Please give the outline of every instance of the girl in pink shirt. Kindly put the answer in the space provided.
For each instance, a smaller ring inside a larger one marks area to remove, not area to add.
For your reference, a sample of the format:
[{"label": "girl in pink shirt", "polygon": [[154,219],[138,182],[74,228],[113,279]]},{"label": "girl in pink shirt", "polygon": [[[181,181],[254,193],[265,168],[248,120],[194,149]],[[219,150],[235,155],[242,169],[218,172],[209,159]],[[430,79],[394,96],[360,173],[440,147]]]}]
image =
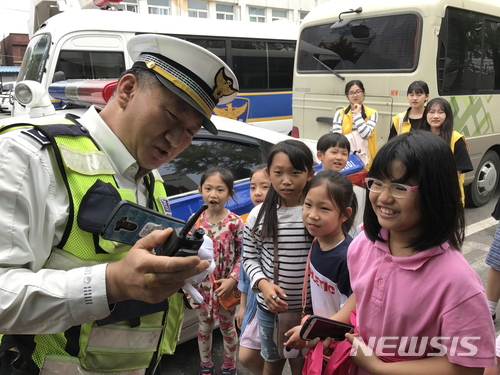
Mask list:
[{"label": "girl in pink shirt", "polygon": [[[342,343],[347,360],[352,359],[350,374],[437,374],[482,374],[484,368],[495,365],[494,348],[494,329],[481,280],[468,264],[460,252],[464,237],[464,215],[453,154],[445,141],[429,132],[415,131],[395,137],[378,151],[366,180],[368,199],[364,214],[364,231],[352,243],[348,251],[348,265],[353,293],[341,310],[331,319],[355,323],[357,335],[346,334],[347,341]],[[332,358],[337,361],[342,351],[336,349]],[[328,338],[322,343],[326,349],[331,344]],[[357,351],[350,353],[349,341]],[[313,346],[316,340],[307,346]]]}]

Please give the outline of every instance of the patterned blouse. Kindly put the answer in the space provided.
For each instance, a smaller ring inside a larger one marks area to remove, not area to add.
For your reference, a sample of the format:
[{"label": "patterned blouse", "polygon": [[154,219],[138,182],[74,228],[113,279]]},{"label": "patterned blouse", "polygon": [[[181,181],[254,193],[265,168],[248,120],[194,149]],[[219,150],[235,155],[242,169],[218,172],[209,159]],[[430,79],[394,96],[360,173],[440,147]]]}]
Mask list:
[{"label": "patterned blouse", "polygon": [[[242,240],[244,224],[241,218],[237,215],[228,210],[227,214],[219,223],[213,224],[208,221],[206,217],[206,212],[203,212],[199,220],[200,226],[205,230],[205,234],[213,240],[213,245],[215,268],[213,275],[216,280],[231,277],[237,281],[239,280]],[[208,311],[208,317],[218,318],[218,312],[219,306],[214,291],[214,284],[213,279],[209,277],[197,287],[204,299],[202,303],[198,304],[191,300],[192,308],[202,308]]]}]

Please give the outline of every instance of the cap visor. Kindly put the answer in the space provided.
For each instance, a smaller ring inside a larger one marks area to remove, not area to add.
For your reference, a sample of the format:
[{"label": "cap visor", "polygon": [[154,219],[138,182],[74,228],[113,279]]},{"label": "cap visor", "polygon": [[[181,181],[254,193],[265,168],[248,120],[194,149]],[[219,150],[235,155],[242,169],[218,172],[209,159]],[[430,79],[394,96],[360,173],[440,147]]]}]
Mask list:
[{"label": "cap visor", "polygon": [[210,119],[206,115],[199,105],[187,94],[181,89],[176,86],[171,82],[162,76],[156,73],[154,73],[158,80],[166,87],[175,94],[190,105],[201,114],[204,118],[202,124],[202,126],[212,134],[217,135],[218,131],[217,129]]}]

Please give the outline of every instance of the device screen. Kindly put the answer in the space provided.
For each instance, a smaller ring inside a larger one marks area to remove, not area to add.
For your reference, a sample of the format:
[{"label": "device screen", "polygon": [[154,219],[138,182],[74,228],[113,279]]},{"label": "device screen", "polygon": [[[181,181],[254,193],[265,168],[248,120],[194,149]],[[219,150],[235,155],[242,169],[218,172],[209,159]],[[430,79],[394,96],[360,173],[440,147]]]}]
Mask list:
[{"label": "device screen", "polygon": [[302,339],[307,340],[311,340],[318,337],[323,340],[329,337],[339,341],[345,340],[345,333],[352,332],[353,326],[351,325],[324,318],[317,318],[313,317],[308,324],[304,324],[301,334]]},{"label": "device screen", "polygon": [[185,225],[185,221],[168,216],[127,201],[121,201],[117,206],[108,219],[101,232],[102,237],[105,239],[131,245],[135,244],[138,240],[146,236],[154,230],[158,229],[162,230],[170,227],[174,229],[181,228]]}]

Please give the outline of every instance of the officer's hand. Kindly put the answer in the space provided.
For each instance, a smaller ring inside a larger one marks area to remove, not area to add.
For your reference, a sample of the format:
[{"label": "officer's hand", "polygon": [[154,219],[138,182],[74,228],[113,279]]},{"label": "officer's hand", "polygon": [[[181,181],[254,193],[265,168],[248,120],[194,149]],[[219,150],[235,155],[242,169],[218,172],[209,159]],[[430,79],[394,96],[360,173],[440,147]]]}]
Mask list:
[{"label": "officer's hand", "polygon": [[176,292],[185,284],[187,279],[203,271],[209,267],[209,261],[201,261],[197,256],[183,257],[170,257],[154,255],[153,249],[160,244],[164,243],[172,232],[170,228],[162,231],[157,230],[140,240],[132,247],[124,258],[117,262],[108,264],[106,270],[106,284],[107,296],[109,304],[132,299],[153,303],[161,302]]}]

